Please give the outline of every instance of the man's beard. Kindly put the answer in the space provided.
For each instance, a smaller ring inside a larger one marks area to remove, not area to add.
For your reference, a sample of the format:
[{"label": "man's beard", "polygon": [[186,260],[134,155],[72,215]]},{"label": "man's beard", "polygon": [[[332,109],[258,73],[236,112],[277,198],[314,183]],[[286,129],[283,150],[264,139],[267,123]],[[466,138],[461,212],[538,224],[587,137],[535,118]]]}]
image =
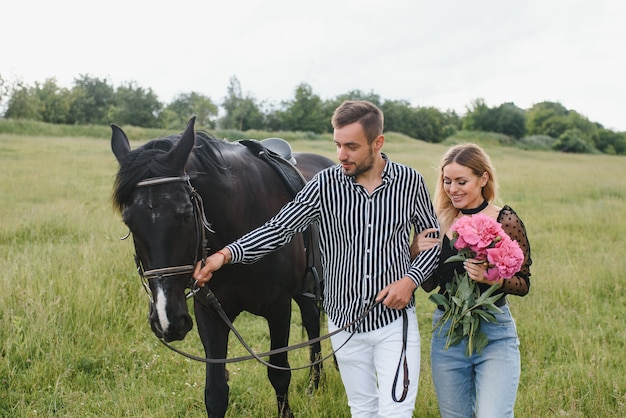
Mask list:
[{"label": "man's beard", "polygon": [[355,178],[364,173],[368,171],[373,168],[374,162],[374,154],[370,149],[369,158],[361,164],[356,164],[352,167],[354,168],[352,172],[348,172],[344,169],[344,174],[350,177]]}]

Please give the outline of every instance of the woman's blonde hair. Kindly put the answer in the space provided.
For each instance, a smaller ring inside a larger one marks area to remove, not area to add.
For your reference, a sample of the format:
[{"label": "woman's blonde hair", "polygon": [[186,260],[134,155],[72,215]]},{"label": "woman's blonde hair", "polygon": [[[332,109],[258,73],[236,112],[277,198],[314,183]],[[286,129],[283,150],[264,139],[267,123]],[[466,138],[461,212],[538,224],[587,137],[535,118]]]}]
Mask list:
[{"label": "woman's blonde hair", "polygon": [[490,203],[492,203],[496,197],[498,185],[495,175],[495,170],[488,155],[482,148],[475,144],[471,143],[466,143],[453,146],[445,153],[440,162],[438,184],[437,182],[434,202],[435,210],[439,219],[442,235],[449,229],[460,210],[455,208],[444,189],[443,168],[452,163],[456,163],[470,169],[476,176],[482,176],[484,172],[488,174],[488,179],[486,184],[482,189],[482,197]]}]

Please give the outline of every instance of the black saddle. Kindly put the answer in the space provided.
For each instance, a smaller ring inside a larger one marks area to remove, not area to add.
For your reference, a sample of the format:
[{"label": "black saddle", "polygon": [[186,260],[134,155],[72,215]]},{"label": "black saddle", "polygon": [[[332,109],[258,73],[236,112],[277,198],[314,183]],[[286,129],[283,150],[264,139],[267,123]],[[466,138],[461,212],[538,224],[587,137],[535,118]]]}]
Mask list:
[{"label": "black saddle", "polygon": [[[252,152],[272,167],[283,180],[291,192],[293,196],[304,187],[307,181],[296,167],[296,161],[292,154],[292,150],[290,145],[286,140],[279,138],[268,138],[260,141],[252,139],[245,139],[237,141],[244,145]],[[318,245],[318,236],[317,225],[313,224],[303,232],[307,263],[303,284],[302,294],[315,300],[319,303],[322,298],[322,284],[323,278],[318,273],[318,261],[315,256],[315,252],[312,248]]]},{"label": "black saddle", "polygon": [[260,141],[252,139],[245,139],[237,141],[245,146],[252,152],[268,164],[278,173],[294,196],[300,190],[305,186],[306,180],[295,166],[296,162],[292,155],[291,146],[286,140],[278,138],[268,138]]}]

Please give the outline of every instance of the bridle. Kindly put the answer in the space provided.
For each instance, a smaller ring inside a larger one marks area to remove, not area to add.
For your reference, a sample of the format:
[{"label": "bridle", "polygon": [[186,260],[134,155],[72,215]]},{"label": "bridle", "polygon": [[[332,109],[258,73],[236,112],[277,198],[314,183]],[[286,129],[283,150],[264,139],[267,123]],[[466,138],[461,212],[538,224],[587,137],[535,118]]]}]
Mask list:
[{"label": "bridle", "polygon": [[[199,287],[196,281],[191,278],[187,287],[191,291],[186,295],[186,299],[193,297],[206,307],[214,309],[249,353],[249,355],[227,359],[213,359],[196,356],[182,351],[171,345],[162,338],[158,338],[163,344],[173,351],[190,359],[208,364],[221,364],[237,362],[254,359],[268,367],[280,370],[298,370],[308,368],[321,363],[334,355],[336,351],[342,348],[356,333],[351,333],[343,343],[326,356],[317,359],[307,365],[295,367],[283,367],[272,364],[261,358],[305,347],[329,338],[338,333],[359,325],[365,318],[383,300],[372,303],[354,320],[343,327],[325,335],[297,344],[276,349],[262,353],[256,353],[246,342],[234,326],[211,290],[205,287]],[[205,261],[209,250],[205,232],[215,233],[206,217],[202,199],[190,182],[190,176],[186,175],[175,177],[158,177],[146,179],[137,183],[136,187],[148,187],[177,182],[182,182],[187,185],[193,207],[197,242],[195,259],[193,265],[181,265],[145,270],[139,257],[135,253],[135,261],[140,279],[152,305],[154,301],[149,285],[150,280],[187,274],[192,274],[198,261]],[[406,353],[407,331],[407,312],[403,309],[403,347],[392,389],[392,397],[395,402],[401,402],[407,397],[409,383]],[[404,370],[403,393],[398,400],[395,395],[395,389],[402,365]],[[131,231],[121,239],[129,238]],[[201,290],[204,295],[203,299],[198,294]]]},{"label": "bridle", "polygon": [[[206,218],[202,199],[190,182],[190,176],[186,175],[175,177],[157,177],[144,180],[137,183],[135,187],[148,187],[178,182],[183,182],[188,187],[193,208],[195,226],[197,243],[196,248],[200,250],[195,254],[194,264],[186,265],[172,266],[147,270],[144,269],[142,261],[136,253],[135,260],[137,270],[143,286],[152,304],[153,298],[149,285],[150,280],[180,275],[192,274],[198,261],[205,261],[208,251],[208,244],[206,238],[206,232],[215,233]],[[199,290],[192,278],[188,286],[191,290],[186,296],[186,300],[191,297]],[[130,231],[126,236],[121,239],[125,239],[130,236]]]}]

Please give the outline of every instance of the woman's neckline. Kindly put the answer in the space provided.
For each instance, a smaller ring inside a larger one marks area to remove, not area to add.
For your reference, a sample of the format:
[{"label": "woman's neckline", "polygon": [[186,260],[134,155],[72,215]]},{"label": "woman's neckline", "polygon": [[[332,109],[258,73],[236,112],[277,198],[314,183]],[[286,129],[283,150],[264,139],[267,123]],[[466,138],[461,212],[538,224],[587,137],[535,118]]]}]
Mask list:
[{"label": "woman's neckline", "polygon": [[471,215],[476,214],[480,212],[485,209],[488,205],[488,204],[487,200],[483,200],[483,201],[478,207],[470,209],[460,209],[460,212],[464,215]]}]

